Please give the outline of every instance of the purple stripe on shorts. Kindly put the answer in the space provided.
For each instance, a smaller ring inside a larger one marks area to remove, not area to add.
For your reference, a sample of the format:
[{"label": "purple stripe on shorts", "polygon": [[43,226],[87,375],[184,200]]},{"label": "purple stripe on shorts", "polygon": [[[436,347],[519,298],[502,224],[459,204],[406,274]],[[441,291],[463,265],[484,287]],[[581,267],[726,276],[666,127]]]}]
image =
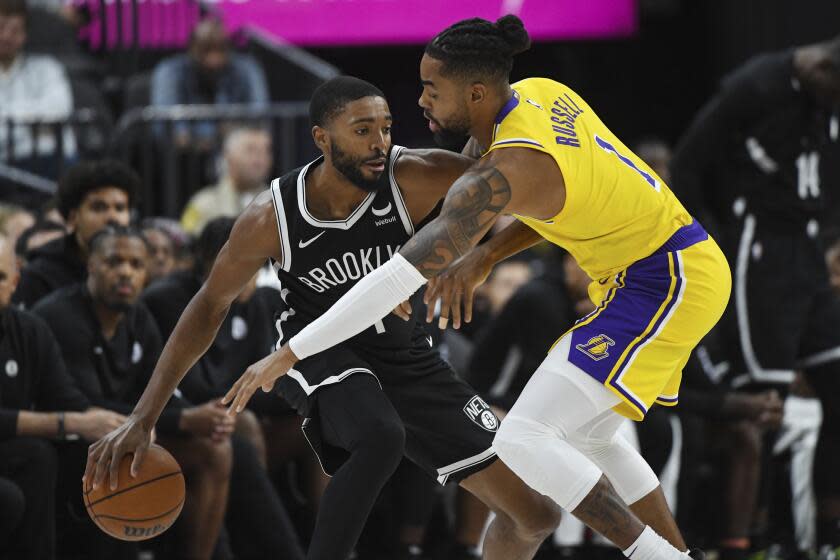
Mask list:
[{"label": "purple stripe on shorts", "polygon": [[671,298],[651,329],[632,349],[613,377],[610,381],[611,385],[629,400],[639,407],[642,412],[647,412],[647,406],[640,402],[625,389],[620,382],[620,378],[625,369],[631,364],[635,356],[638,352],[646,343],[649,340],[656,336],[679,299],[680,294],[683,282],[680,272],[680,254],[674,251],[674,271],[676,278],[676,282]]},{"label": "purple stripe on shorts", "polygon": [[[572,333],[569,361],[580,368],[601,383],[605,383],[610,373],[616,366],[625,349],[645,331],[668,295],[672,279],[669,266],[669,254],[653,254],[635,263],[628,268],[624,280],[624,287],[619,289],[613,299],[599,315],[588,324],[575,327]],[[644,411],[645,407],[620,387],[615,387]],[[671,306],[662,314],[663,318]]]}]

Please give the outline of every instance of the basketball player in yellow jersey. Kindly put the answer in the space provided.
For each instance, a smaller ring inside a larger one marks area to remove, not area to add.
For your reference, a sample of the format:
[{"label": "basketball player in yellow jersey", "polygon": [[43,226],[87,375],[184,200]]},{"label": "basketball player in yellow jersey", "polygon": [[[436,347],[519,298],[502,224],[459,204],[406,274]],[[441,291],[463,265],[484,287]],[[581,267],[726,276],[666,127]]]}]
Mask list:
[{"label": "basketball player in yellow jersey", "polygon": [[[625,416],[640,421],[652,404],[676,405],[681,370],[692,348],[717,321],[728,300],[730,285],[729,267],[716,244],[685,210],[658,176],[619,141],[579,96],[562,84],[546,79],[529,79],[509,85],[512,57],[530,46],[520,19],[506,15],[495,24],[481,19],[464,20],[441,32],[427,47],[420,68],[423,91],[420,101],[433,132],[467,134],[481,159],[451,186],[439,217],[422,229],[387,263],[366,276],[337,303],[275,353],[250,367],[223,399],[239,412],[257,388],[268,390],[301,359],[320,352],[368,328],[431,279],[443,273],[450,289],[443,303],[458,325],[461,305],[493,263],[544,238],[567,249],[593,279],[590,294],[598,308],[556,342],[501,425],[493,445],[499,457],[527,483],[621,547],[634,560],[704,558],[702,550],[689,553],[667,507],[658,480],[642,457],[615,432]],[[471,251],[501,214],[512,214],[520,221],[475,250]],[[431,296],[442,292],[438,280]]]}]

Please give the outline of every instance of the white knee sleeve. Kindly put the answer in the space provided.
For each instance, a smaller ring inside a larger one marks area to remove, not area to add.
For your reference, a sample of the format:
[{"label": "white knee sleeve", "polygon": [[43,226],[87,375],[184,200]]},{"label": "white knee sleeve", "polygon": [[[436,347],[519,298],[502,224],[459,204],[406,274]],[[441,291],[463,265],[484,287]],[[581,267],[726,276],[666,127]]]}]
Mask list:
[{"label": "white knee sleeve", "polygon": [[639,453],[623,436],[615,433],[611,439],[585,439],[576,434],[568,441],[596,465],[608,478],[618,494],[626,504],[631,505],[641,499],[659,486],[659,480],[648,464]]},{"label": "white knee sleeve", "polygon": [[534,421],[509,415],[504,419],[494,440],[493,447],[500,459],[528,485],[542,494],[550,497],[559,505],[568,511],[574,510],[597,483],[602,474],[596,466],[562,438],[560,433]]}]

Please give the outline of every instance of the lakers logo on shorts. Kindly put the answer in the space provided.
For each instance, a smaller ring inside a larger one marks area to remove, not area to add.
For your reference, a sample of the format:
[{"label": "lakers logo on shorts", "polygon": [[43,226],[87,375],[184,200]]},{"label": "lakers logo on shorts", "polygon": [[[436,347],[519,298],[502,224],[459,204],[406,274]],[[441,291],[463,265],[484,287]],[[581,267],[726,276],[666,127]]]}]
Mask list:
[{"label": "lakers logo on shorts", "polygon": [[596,361],[609,357],[609,353],[608,350],[610,346],[614,346],[615,342],[610,338],[602,333],[591,338],[585,344],[577,344],[576,348],[585,354],[590,358]]},{"label": "lakers logo on shorts", "polygon": [[491,432],[495,432],[499,425],[499,421],[487,403],[481,397],[477,396],[472,397],[464,408],[466,415],[475,423],[484,429]]}]

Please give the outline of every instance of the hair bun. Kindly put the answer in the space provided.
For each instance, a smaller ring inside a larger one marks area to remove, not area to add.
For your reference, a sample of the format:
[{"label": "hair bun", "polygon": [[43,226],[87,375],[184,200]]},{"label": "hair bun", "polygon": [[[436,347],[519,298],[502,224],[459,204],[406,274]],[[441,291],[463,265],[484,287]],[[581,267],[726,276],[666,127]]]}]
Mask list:
[{"label": "hair bun", "polygon": [[509,14],[498,19],[495,24],[511,48],[512,54],[515,55],[528,50],[531,44],[530,38],[521,19],[515,15]]}]

